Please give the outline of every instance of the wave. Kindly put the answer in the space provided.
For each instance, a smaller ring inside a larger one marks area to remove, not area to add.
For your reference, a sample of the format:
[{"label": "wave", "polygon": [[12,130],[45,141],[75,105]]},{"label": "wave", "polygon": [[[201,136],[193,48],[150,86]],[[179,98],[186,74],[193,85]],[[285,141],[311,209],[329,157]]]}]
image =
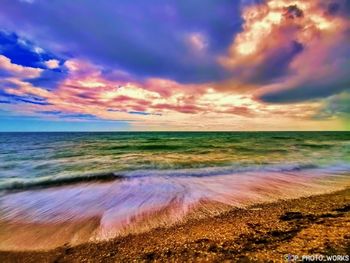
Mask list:
[{"label": "wave", "polygon": [[240,166],[236,165],[228,166],[181,169],[168,169],[164,170],[160,169],[143,169],[130,171],[106,172],[87,174],[77,174],[69,176],[53,177],[46,177],[31,179],[24,179],[10,180],[0,183],[0,190],[27,190],[39,188],[55,187],[79,183],[96,182],[102,182],[139,177],[204,177],[245,173],[266,173],[270,172],[275,173],[291,173],[299,171],[315,170],[316,169],[320,170],[320,172],[325,173],[350,172],[350,164],[341,163],[325,166],[308,163],[290,163],[292,164],[274,165],[260,165]]},{"label": "wave", "polygon": [[[18,223],[24,226],[26,237],[31,234],[35,237],[39,235],[35,226],[44,226],[45,232],[39,237],[43,244],[53,244],[58,233],[72,233],[61,238],[62,244],[73,242],[80,233],[82,222],[93,221],[94,230],[85,237],[83,242],[105,240],[120,235],[127,235],[131,233],[141,233],[160,226],[168,226],[192,218],[197,218],[209,216],[224,212],[233,207],[245,208],[253,204],[325,193],[350,187],[350,166],[346,164],[337,164],[326,166],[318,166],[310,164],[290,164],[288,165],[267,165],[252,167],[217,167],[181,170],[128,171],[123,174],[110,173],[98,174],[82,177],[66,178],[40,182],[50,186],[58,183],[63,184],[72,180],[79,182],[96,180],[97,182],[71,185],[67,187],[48,188],[22,191],[6,192],[0,196],[0,228],[2,227],[1,222]],[[24,240],[22,227],[11,231],[11,237],[0,244],[0,250],[9,247],[20,240]],[[99,183],[102,178],[111,182]],[[29,244],[40,249],[44,249],[36,244]],[[36,185],[32,183],[21,186],[26,187]],[[72,229],[73,224],[78,227]],[[51,223],[53,228],[48,227]]]},{"label": "wave", "polygon": [[[306,169],[311,169],[321,167],[314,164],[287,164],[283,165],[255,165],[245,166],[239,165],[208,167],[199,168],[179,169],[157,170],[137,170],[128,172],[124,174],[124,177],[129,177],[152,176],[174,176],[181,177],[185,176],[194,177],[200,177],[221,175],[234,174],[248,172],[281,172],[296,171]],[[350,170],[350,164],[349,167]]]},{"label": "wave", "polygon": [[6,182],[0,184],[0,190],[26,190],[38,188],[53,187],[86,182],[99,181],[99,182],[116,180],[122,177],[112,172],[108,172],[106,173],[100,173],[79,175],[56,177],[45,177],[34,179],[10,180]]}]

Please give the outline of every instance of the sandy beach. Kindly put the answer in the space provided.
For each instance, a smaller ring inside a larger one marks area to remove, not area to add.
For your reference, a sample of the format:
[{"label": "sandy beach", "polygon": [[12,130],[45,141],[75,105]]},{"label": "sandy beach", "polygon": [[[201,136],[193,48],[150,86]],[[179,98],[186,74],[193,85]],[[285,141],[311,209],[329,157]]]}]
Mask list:
[{"label": "sandy beach", "polygon": [[116,238],[110,241],[84,244],[75,247],[63,246],[53,250],[45,251],[0,251],[0,262],[138,262],[146,262],[150,261],[167,262],[199,261],[221,262],[226,260],[236,262],[283,262],[287,254],[300,256],[317,254],[328,255],[350,255],[350,188],[334,193],[252,206],[247,209],[233,209],[226,213],[208,218],[190,220],[184,223],[166,228],[158,228],[145,233]]}]

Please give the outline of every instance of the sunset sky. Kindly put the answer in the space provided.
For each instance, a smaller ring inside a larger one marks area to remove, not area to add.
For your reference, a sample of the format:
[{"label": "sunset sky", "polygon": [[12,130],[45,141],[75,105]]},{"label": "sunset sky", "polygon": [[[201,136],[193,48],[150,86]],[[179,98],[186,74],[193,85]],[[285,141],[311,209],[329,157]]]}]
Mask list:
[{"label": "sunset sky", "polygon": [[267,130],[350,130],[350,1],[346,0],[183,0],[98,0],[1,0],[0,13],[0,131],[106,131],[129,130],[133,131],[164,130],[230,130],[234,131]]}]

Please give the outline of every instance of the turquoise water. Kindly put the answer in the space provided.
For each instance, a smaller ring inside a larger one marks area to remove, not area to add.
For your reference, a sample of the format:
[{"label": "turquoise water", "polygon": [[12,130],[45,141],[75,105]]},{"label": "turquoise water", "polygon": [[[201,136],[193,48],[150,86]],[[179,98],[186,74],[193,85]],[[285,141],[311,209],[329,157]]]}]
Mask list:
[{"label": "turquoise water", "polygon": [[350,186],[350,132],[216,132],[208,133],[178,132],[124,132],[120,133],[0,133],[0,229],[8,229],[0,233],[0,249],[45,249],[57,247],[67,243],[73,245],[89,241],[105,240],[120,235],[143,232],[156,227],[169,225],[195,217],[208,216],[222,212],[232,207],[247,207],[254,204],[336,191]]}]

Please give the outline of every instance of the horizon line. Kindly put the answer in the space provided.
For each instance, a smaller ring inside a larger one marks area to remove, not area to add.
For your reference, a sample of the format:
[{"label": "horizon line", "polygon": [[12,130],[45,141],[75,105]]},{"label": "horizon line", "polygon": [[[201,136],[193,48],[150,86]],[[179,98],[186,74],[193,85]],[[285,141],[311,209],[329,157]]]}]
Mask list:
[{"label": "horizon line", "polygon": [[153,130],[155,131],[143,130],[137,131],[133,130],[127,131],[129,130],[106,131],[108,130],[85,131],[72,131],[68,130],[66,131],[0,131],[0,133],[108,133],[114,133],[112,132],[118,133],[125,132],[125,133],[129,132],[133,133],[144,132],[176,132],[189,132],[187,133],[194,132],[198,133],[223,132],[350,132],[350,130],[233,130],[229,131],[225,130],[207,131],[201,131],[197,130],[193,131],[179,130],[180,131],[168,130],[170,131],[162,130]]}]

